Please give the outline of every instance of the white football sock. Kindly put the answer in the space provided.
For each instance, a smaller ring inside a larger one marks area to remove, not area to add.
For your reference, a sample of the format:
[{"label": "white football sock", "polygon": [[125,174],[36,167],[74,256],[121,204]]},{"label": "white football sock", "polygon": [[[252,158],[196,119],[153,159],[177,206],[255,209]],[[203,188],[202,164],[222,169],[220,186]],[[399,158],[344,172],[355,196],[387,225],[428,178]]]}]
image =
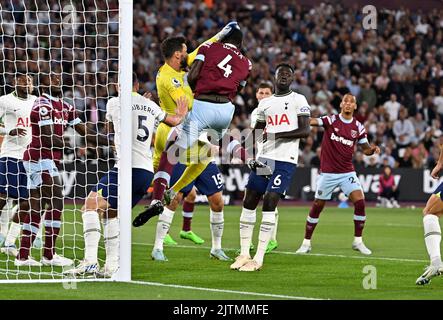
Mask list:
[{"label": "white football sock", "polygon": [[221,245],[223,232],[224,228],[224,218],[223,211],[219,212],[212,211],[212,208],[210,211],[210,226],[212,237],[212,250],[219,249],[221,249]]},{"label": "white football sock", "polygon": [[97,263],[98,247],[101,235],[101,231],[99,215],[96,211],[87,211],[82,214],[85,245],[85,259],[89,264]]},{"label": "white football sock", "polygon": [[439,218],[435,215],[431,214],[428,214],[423,217],[424,233],[426,247],[431,261],[431,265],[439,266],[442,264],[441,257],[440,249],[441,235],[441,231],[439,222]]},{"label": "white football sock", "polygon": [[163,243],[164,239],[170,228],[174,215],[174,211],[171,210],[166,207],[164,207],[163,213],[159,215],[159,217],[156,230],[156,236],[155,240],[154,249],[164,250],[163,249]]},{"label": "white football sock", "polygon": [[362,237],[354,237],[354,244],[359,244],[363,242]]},{"label": "white football sock", "polygon": [[103,219],[103,231],[105,247],[106,255],[106,265],[118,265],[119,261],[119,220],[118,218],[113,218],[109,219]]},{"label": "white football sock", "polygon": [[278,223],[279,217],[278,210],[276,207],[275,214],[275,224],[273,232],[271,239],[271,240],[276,242],[278,240],[276,239],[277,233]]},{"label": "white football sock", "polygon": [[8,231],[9,223],[12,218],[17,210],[18,210],[18,205],[13,206],[15,205],[14,204],[13,200],[9,199],[8,199],[2,211],[0,218],[0,235],[6,238]]},{"label": "white football sock", "polygon": [[42,239],[43,226],[44,220],[45,219],[41,219],[39,226],[38,233],[37,231],[36,238],[38,238]]},{"label": "white football sock", "polygon": [[267,247],[272,235],[275,224],[275,211],[263,211],[262,222],[260,228],[259,236],[259,240],[256,253],[253,259],[260,265],[262,265],[264,257]]},{"label": "white football sock", "polygon": [[240,255],[249,256],[250,254],[250,245],[252,240],[253,232],[256,221],[256,210],[250,210],[242,207],[242,212],[240,218],[240,239],[241,251]]},{"label": "white football sock", "polygon": [[6,237],[5,244],[3,245],[8,246],[10,246],[15,245],[16,241],[20,234],[22,228],[21,224],[11,221],[8,233]]}]

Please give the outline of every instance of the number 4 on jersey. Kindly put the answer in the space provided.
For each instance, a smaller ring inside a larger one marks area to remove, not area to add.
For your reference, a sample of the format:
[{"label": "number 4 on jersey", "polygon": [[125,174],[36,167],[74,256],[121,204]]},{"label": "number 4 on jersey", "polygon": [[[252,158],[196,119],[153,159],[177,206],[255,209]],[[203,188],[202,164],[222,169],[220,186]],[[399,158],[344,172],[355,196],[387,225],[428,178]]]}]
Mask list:
[{"label": "number 4 on jersey", "polygon": [[227,55],[217,66],[218,67],[224,71],[224,77],[226,77],[226,78],[230,76],[232,72],[232,67],[228,63],[232,58],[232,56],[231,55]]}]

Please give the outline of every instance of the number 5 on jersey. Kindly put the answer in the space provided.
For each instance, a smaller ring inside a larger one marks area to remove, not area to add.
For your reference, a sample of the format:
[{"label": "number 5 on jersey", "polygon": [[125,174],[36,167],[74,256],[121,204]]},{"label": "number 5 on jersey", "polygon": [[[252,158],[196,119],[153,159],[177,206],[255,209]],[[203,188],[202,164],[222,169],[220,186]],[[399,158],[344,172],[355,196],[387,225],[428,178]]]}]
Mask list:
[{"label": "number 5 on jersey", "polygon": [[224,77],[228,78],[230,76],[232,72],[232,68],[230,64],[227,63],[232,59],[232,56],[228,54],[217,66],[218,67],[224,71]]}]

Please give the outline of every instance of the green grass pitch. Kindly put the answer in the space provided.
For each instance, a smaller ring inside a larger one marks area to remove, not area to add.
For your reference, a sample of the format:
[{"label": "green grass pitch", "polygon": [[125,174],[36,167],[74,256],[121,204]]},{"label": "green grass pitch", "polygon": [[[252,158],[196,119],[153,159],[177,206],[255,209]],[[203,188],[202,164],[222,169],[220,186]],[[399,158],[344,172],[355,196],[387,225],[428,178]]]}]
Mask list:
[{"label": "green grass pitch", "polygon": [[[305,220],[309,208],[283,206],[279,209],[280,217],[278,232],[279,247],[276,251],[266,256],[263,269],[259,272],[245,273],[229,270],[229,263],[209,259],[210,237],[208,206],[197,206],[192,229],[206,240],[205,244],[199,246],[178,237],[182,221],[180,210],[176,214],[170,234],[180,243],[177,247],[165,246],[165,253],[170,262],[155,262],[150,259],[157,218],[140,228],[133,228],[132,267],[133,283],[99,282],[79,282],[75,288],[66,289],[61,283],[41,284],[1,284],[0,299],[196,299],[294,299],[305,298],[328,299],[441,299],[443,295],[443,278],[434,278],[429,286],[417,287],[415,281],[429,261],[424,244],[421,209],[389,209],[368,208],[366,227],[364,233],[365,244],[373,251],[372,257],[365,257],[351,249],[353,237],[353,209],[337,209],[334,203],[330,203],[322,214],[312,241],[313,247],[312,254],[300,256],[293,254],[303,240]],[[223,245],[228,255],[234,257],[239,244],[239,223],[240,207],[231,206],[225,208],[225,224]],[[376,271],[376,289],[365,289],[363,285],[366,274],[364,270],[365,266],[374,266]],[[77,246],[82,247],[81,224],[76,224],[77,237],[64,237],[65,244],[69,246],[76,240]],[[0,269],[17,270],[11,262],[6,263],[2,254]],[[72,221],[73,213],[68,210],[65,215],[65,221]],[[65,234],[73,232],[73,224],[65,225]],[[258,222],[254,234],[254,244],[257,244]],[[34,249],[33,256],[38,258],[38,253]],[[77,211],[77,221],[82,218]],[[259,212],[257,222],[262,217]],[[64,254],[69,257],[69,249]],[[139,206],[134,213],[141,211]],[[78,253],[81,259],[84,253]],[[4,273],[0,279],[5,279]]]}]

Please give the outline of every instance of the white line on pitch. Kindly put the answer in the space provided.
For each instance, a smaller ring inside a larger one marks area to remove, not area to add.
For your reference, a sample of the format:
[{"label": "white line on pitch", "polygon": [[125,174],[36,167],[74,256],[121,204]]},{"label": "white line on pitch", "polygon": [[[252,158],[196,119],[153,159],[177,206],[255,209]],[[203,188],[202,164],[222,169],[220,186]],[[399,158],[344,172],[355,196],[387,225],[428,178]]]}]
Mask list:
[{"label": "white line on pitch", "polygon": [[169,287],[173,288],[186,289],[204,291],[224,293],[230,293],[244,295],[259,296],[277,298],[285,299],[308,300],[323,300],[325,299],[316,298],[304,297],[284,295],[273,294],[263,293],[252,292],[240,291],[224,289],[209,288],[201,287],[188,286],[182,285],[166,284],[154,282],[137,281],[133,280],[128,282],[130,283],[144,285],[152,286]]},{"label": "white line on pitch", "polygon": [[[411,262],[421,262],[419,263],[425,262],[425,263],[429,261],[425,260],[414,259],[400,258],[382,257],[362,256],[352,256],[332,254],[312,253],[302,255],[309,256],[315,256],[334,257],[341,258],[362,259],[366,259],[381,260],[390,261]],[[197,249],[205,249],[209,250],[212,248],[205,246],[199,246],[177,245],[172,245],[167,248],[174,248]],[[294,252],[280,251],[276,250],[271,253],[276,254],[293,255],[302,256]],[[136,245],[149,246],[154,246],[150,243],[132,243]],[[226,251],[234,251],[239,250],[236,248],[225,248]]]}]

